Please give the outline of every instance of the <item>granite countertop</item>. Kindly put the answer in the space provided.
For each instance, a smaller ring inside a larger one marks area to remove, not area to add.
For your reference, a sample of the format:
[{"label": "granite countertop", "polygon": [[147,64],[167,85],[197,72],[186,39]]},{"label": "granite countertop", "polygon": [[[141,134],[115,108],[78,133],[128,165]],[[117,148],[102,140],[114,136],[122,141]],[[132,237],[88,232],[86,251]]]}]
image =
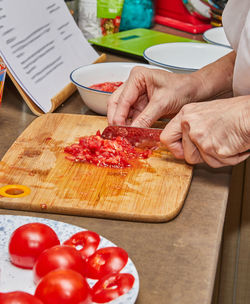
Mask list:
[{"label": "granite countertop", "polygon": [[[24,215],[48,218],[69,223],[93,230],[127,250],[138,271],[140,279],[140,290],[136,304],[166,304],[211,303],[216,270],[227,202],[231,172],[231,168],[212,169],[205,165],[199,165],[195,167],[191,186],[181,213],[172,221],[165,223],[143,223],[62,215],[0,209],[0,214]],[[7,79],[4,91],[3,102],[0,108],[0,128],[1,132],[0,143],[0,154],[1,158],[19,135],[36,117],[29,109],[10,80]],[[86,108],[77,91],[67,101],[55,111],[59,113],[68,113],[95,114]],[[132,61],[131,59],[108,55],[107,61]]]}]

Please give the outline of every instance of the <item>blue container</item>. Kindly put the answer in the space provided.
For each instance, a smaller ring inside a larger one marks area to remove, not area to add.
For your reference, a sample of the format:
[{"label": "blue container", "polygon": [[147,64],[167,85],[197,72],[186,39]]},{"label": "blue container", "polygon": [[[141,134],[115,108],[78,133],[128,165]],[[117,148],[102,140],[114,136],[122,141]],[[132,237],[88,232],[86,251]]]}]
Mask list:
[{"label": "blue container", "polygon": [[154,6],[152,1],[150,0],[125,0],[124,2],[122,14],[121,18],[120,31],[128,30],[138,28],[149,28],[153,25],[154,13]]}]

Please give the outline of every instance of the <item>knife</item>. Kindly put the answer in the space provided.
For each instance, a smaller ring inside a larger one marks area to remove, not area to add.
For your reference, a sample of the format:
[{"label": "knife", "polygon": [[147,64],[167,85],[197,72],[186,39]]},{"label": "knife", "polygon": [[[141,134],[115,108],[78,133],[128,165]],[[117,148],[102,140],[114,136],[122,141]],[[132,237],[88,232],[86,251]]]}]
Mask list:
[{"label": "knife", "polygon": [[126,138],[132,145],[141,148],[149,148],[147,149],[155,148],[159,147],[160,143],[160,135],[163,129],[153,128],[142,128],[138,127],[122,126],[109,126],[104,129],[104,130],[101,135],[103,139],[113,139],[119,136]]},{"label": "knife", "polygon": [[[124,137],[134,146],[141,148],[155,149],[159,147],[160,145],[160,135],[163,130],[164,129],[156,128],[142,128],[138,127],[122,126],[107,126],[103,131],[101,135],[102,138],[107,139],[113,139],[119,136]],[[245,153],[250,153],[250,149],[246,150],[248,151],[242,152]]]}]

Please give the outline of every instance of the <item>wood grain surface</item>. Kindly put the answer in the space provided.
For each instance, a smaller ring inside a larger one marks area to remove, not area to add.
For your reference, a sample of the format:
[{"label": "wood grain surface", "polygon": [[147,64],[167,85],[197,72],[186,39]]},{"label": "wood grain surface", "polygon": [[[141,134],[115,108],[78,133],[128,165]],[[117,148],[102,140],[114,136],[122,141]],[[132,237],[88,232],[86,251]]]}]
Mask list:
[{"label": "wood grain surface", "polygon": [[0,187],[19,184],[29,187],[31,191],[29,195],[22,197],[0,197],[0,208],[36,211],[96,217],[112,218],[128,220],[158,222],[167,221],[175,217],[181,210],[191,182],[193,168],[182,161],[177,160],[166,150],[155,151],[149,159],[140,161],[140,165],[124,169],[101,168],[87,163],[73,163],[65,158],[64,148],[68,145],[77,142],[80,137],[95,134],[97,130],[102,131],[107,125],[106,117],[69,114],[45,114],[35,119],[11,146],[0,163]]}]

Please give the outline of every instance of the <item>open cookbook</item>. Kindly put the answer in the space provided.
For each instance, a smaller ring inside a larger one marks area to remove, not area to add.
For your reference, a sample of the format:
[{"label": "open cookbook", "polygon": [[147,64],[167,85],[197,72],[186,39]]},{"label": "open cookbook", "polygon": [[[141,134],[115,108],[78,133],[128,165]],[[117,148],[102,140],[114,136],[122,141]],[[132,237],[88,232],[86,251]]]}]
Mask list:
[{"label": "open cookbook", "polygon": [[70,81],[69,76],[72,70],[80,66],[93,63],[102,60],[85,38],[72,17],[64,0],[0,0],[0,33],[1,37],[0,50],[0,56],[7,66],[7,73],[32,111],[37,115],[53,111],[75,91],[75,87]]}]

